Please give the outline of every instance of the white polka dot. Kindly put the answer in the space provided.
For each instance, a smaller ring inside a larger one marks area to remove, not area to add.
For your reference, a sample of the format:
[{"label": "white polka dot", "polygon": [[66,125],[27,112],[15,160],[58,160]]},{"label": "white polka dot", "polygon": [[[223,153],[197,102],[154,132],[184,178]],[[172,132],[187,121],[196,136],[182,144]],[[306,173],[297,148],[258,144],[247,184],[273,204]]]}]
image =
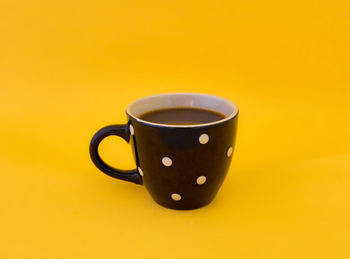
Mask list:
[{"label": "white polka dot", "polygon": [[208,143],[209,140],[209,136],[208,135],[204,133],[205,134],[201,134],[199,138],[199,142],[202,144],[204,144]]},{"label": "white polka dot", "polygon": [[171,198],[176,201],[182,200],[180,199],[182,198],[180,194],[176,193],[172,193],[174,194],[171,194]]},{"label": "white polka dot", "polygon": [[130,132],[133,136],[134,134],[134,129],[132,125],[130,123],[129,128]]},{"label": "white polka dot", "polygon": [[204,176],[199,176],[196,181],[197,183],[197,184],[201,185],[205,183],[206,181],[206,177]]},{"label": "white polka dot", "polygon": [[168,167],[172,165],[172,160],[168,157],[163,157],[162,160],[163,165],[167,166]]},{"label": "white polka dot", "polygon": [[232,150],[233,152],[232,147],[230,147],[227,151],[227,155],[229,158],[232,154]]},{"label": "white polka dot", "polygon": [[138,166],[138,171],[141,176],[144,176],[144,174],[141,168],[139,167]]}]

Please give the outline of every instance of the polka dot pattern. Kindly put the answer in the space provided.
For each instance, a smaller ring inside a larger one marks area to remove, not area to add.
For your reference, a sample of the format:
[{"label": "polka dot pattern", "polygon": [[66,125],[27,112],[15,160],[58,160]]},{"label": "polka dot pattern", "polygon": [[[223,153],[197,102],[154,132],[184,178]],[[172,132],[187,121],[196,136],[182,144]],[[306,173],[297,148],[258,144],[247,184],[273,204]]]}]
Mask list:
[{"label": "polka dot pattern", "polygon": [[[208,135],[204,133],[205,134],[201,134],[199,138],[199,142],[200,144],[204,144],[208,143],[209,139],[209,137]],[[196,179],[196,183],[199,185],[203,185],[207,180],[206,176],[202,175]],[[163,157],[162,160],[163,165],[167,166],[168,167],[172,165],[172,160],[168,157]],[[171,197],[174,201],[178,201],[182,199],[181,195],[177,193],[173,193],[172,195],[171,193]],[[233,150],[232,146],[230,146],[227,151],[227,157],[230,157],[232,154]],[[143,177],[143,173],[140,172],[140,173]]]},{"label": "polka dot pattern", "polygon": [[129,130],[132,135],[134,135],[134,129],[131,123],[129,126]]},{"label": "polka dot pattern", "polygon": [[[198,185],[196,186],[201,186],[205,184],[211,185],[210,184],[212,183],[207,183],[207,176],[203,175],[198,175],[195,181],[196,182],[189,183],[193,186]],[[201,145],[204,145],[208,143],[210,138],[208,134],[206,133],[201,133],[203,134],[199,134],[198,141]],[[160,159],[162,163],[165,167],[169,167],[174,166],[172,158],[168,157],[169,156],[165,156]],[[181,188],[178,190],[180,193],[172,193],[169,198],[170,198],[175,202],[177,202],[183,199],[182,195],[180,195],[181,192]],[[227,157],[231,157],[233,152],[233,147],[231,146],[230,145],[226,151],[226,155]],[[138,171],[141,176],[145,176],[141,168],[139,167],[138,166]],[[134,134],[134,130],[130,124],[130,131],[133,135]],[[225,143],[220,143],[225,151]],[[220,156],[219,152],[214,155],[216,156]],[[208,191],[204,187],[203,191]],[[182,166],[180,163],[180,167]],[[186,173],[185,171],[182,173]],[[178,206],[180,205],[175,205]]]},{"label": "polka dot pattern", "polygon": [[208,135],[204,133],[205,134],[201,134],[199,138],[199,142],[202,144],[204,144],[208,143],[209,140],[209,136]]},{"label": "polka dot pattern", "polygon": [[206,181],[206,177],[204,176],[199,176],[196,181],[198,185],[201,185],[205,183]]},{"label": "polka dot pattern", "polygon": [[172,195],[171,193],[171,198],[176,201],[180,201],[182,199],[181,195],[177,193],[173,193]]},{"label": "polka dot pattern", "polygon": [[227,157],[230,157],[231,156],[233,151],[232,147],[228,147],[230,148],[227,150]]},{"label": "polka dot pattern", "polygon": [[172,164],[172,160],[168,157],[163,157],[162,160],[163,165],[167,167],[170,167]]}]

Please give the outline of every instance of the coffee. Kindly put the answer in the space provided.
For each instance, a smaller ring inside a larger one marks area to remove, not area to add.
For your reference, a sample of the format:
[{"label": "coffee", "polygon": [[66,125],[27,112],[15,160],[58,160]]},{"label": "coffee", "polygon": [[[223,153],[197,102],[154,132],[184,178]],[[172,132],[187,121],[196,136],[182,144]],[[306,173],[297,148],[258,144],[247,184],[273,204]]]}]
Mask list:
[{"label": "coffee", "polygon": [[140,117],[140,119],[150,122],[163,124],[180,125],[192,125],[208,123],[224,119],[226,116],[218,112],[206,109],[201,108],[187,107],[176,107],[174,108],[170,108],[154,110],[143,114]]}]

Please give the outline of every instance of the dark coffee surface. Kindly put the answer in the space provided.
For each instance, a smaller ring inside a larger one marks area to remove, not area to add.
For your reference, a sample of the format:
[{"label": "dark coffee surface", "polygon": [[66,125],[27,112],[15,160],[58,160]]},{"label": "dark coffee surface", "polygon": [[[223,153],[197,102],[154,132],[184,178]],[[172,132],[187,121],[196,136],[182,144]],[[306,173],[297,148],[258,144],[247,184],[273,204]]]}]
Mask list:
[{"label": "dark coffee surface", "polygon": [[145,113],[140,116],[140,119],[151,122],[155,123],[177,125],[193,125],[214,122],[225,118],[225,115],[218,112],[206,109],[201,108],[187,107],[176,107],[174,108],[160,109]]}]

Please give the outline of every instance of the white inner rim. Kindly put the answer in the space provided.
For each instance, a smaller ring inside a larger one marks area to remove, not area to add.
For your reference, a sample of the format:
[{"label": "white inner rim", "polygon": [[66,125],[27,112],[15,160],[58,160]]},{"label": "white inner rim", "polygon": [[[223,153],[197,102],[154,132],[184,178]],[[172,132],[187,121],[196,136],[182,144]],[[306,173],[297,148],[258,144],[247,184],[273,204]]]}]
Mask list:
[{"label": "white inner rim", "polygon": [[[142,122],[146,124],[162,126],[173,127],[196,127],[217,124],[229,120],[234,117],[235,117],[238,112],[238,108],[235,104],[228,100],[220,97],[210,95],[190,93],[173,93],[171,94],[163,94],[146,97],[137,100],[132,103],[127,107],[126,112],[132,117],[136,120]],[[176,107],[189,107],[202,108],[211,110],[216,111],[225,115],[226,116],[224,119],[208,123],[201,124],[187,125],[179,125],[163,124],[146,121],[139,118],[142,114],[159,109],[174,108]]]}]

